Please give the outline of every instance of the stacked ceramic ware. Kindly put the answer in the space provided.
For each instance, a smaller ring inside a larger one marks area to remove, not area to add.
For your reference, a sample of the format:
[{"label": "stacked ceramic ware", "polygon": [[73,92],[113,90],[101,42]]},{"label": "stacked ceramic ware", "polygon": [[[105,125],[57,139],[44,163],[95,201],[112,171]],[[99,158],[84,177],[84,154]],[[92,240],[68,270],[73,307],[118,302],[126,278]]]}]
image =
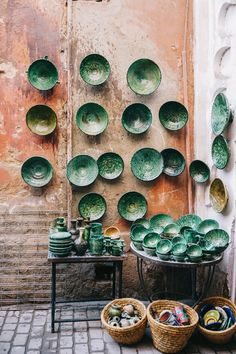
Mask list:
[{"label": "stacked ceramic ware", "polygon": [[71,252],[72,248],[72,244],[71,235],[69,232],[57,232],[49,234],[49,251],[53,253],[54,255],[55,256],[60,257],[64,257],[68,256]]}]

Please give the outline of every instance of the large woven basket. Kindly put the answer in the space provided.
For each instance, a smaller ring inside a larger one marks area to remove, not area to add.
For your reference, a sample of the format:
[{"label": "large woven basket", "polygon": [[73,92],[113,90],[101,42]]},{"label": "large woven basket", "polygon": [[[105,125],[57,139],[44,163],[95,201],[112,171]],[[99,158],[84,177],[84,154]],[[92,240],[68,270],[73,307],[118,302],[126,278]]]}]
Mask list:
[{"label": "large woven basket", "polygon": [[[179,302],[170,300],[158,300],[153,302],[148,306],[147,311],[147,316],[151,331],[153,343],[156,348],[160,351],[166,353],[176,353],[180,351],[185,347],[187,343],[198,323],[198,315],[195,310],[188,306]],[[186,311],[189,317],[190,321],[190,325],[182,326],[178,327],[164,324],[157,322],[153,317],[152,313],[153,309],[158,315],[163,310],[173,310],[175,306],[180,306],[178,305],[182,305]]]},{"label": "large woven basket", "polygon": [[[121,344],[130,345],[135,343],[141,340],[144,335],[147,323],[146,308],[143,303],[135,299],[131,298],[123,298],[114,300],[106,305],[103,310],[101,314],[101,320],[103,325],[112,338],[116,341]],[[109,309],[112,304],[117,304],[123,306],[127,304],[133,304],[138,311],[141,317],[141,320],[135,324],[128,327],[120,328],[122,327],[113,327],[108,324],[109,316]]]},{"label": "large woven basket", "polygon": [[[222,331],[214,331],[206,329],[199,324],[198,328],[201,334],[209,341],[213,343],[220,344],[224,344],[230,341],[231,337],[233,336],[236,331],[236,323],[235,321],[234,325],[227,329]],[[236,307],[234,303],[228,299],[227,299],[223,297],[211,297],[204,300],[195,307],[196,312],[200,312],[199,311],[203,305],[208,304],[212,304],[215,306],[229,306],[232,310],[234,314],[234,315],[236,319]]]}]

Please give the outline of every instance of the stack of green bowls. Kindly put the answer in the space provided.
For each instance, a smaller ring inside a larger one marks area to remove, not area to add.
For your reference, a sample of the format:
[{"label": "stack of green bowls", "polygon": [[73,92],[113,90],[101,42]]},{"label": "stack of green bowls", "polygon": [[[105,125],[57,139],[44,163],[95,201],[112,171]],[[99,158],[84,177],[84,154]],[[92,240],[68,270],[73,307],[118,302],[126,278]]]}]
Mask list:
[{"label": "stack of green bowls", "polygon": [[72,243],[71,234],[68,232],[54,232],[56,233],[49,234],[49,251],[53,253],[54,256],[59,257],[64,257],[68,256],[71,252],[72,248]]}]

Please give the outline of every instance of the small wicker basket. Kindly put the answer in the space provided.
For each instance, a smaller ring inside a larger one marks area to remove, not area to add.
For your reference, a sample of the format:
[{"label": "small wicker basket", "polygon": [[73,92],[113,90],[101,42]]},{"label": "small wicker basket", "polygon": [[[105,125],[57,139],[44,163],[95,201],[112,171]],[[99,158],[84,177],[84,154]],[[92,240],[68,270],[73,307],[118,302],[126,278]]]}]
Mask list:
[{"label": "small wicker basket", "polygon": [[[147,311],[147,316],[151,331],[153,343],[156,348],[160,351],[166,353],[176,353],[180,351],[185,347],[187,343],[198,323],[198,315],[195,310],[188,306],[179,302],[170,300],[158,300],[153,302],[148,306]],[[185,326],[175,327],[177,326],[166,325],[158,322],[153,318],[152,311],[154,311],[159,314],[163,310],[173,310],[175,306],[180,306],[178,305],[182,305],[186,311],[188,316],[190,320],[190,324]]]},{"label": "small wicker basket", "polygon": [[[141,340],[145,333],[146,325],[147,323],[146,308],[143,303],[135,299],[131,298],[123,298],[114,300],[106,305],[102,311],[101,316],[101,321],[103,325],[111,337],[120,344],[129,345],[133,344]],[[122,306],[129,304],[133,304],[141,316],[141,320],[135,324],[128,327],[120,328],[122,327],[113,327],[108,324],[109,316],[109,310],[112,304],[116,304]]]},{"label": "small wicker basket", "polygon": [[[236,331],[236,321],[231,327],[225,330],[221,331],[214,331],[206,329],[199,324],[198,327],[200,333],[209,341],[216,344],[224,344],[230,341],[230,340]],[[212,304],[215,306],[229,306],[233,312],[236,319],[236,307],[234,303],[228,299],[227,299],[223,297],[211,297],[204,300],[195,307],[196,312],[200,312],[199,311],[203,305],[208,304]]]}]

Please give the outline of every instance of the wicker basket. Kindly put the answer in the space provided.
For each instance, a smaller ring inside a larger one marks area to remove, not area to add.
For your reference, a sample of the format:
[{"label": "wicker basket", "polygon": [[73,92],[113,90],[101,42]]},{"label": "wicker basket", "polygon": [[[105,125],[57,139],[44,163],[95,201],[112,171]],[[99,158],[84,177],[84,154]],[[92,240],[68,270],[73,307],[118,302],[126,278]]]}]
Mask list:
[{"label": "wicker basket", "polygon": [[[206,329],[199,324],[198,328],[201,334],[209,341],[213,343],[220,344],[224,344],[230,341],[231,338],[236,331],[236,323],[235,321],[234,325],[227,329],[222,331],[214,331]],[[236,308],[235,304],[228,299],[227,299],[223,297],[211,297],[204,300],[195,307],[195,309],[198,313],[202,306],[209,303],[209,304],[213,304],[215,306],[229,306],[232,310],[234,314],[234,315],[236,319]]]},{"label": "wicker basket", "polygon": [[[180,351],[185,347],[187,343],[198,323],[198,315],[195,310],[188,306],[179,302],[170,300],[158,300],[153,302],[148,306],[147,311],[147,316],[151,331],[153,343],[156,348],[160,351],[166,353],[176,353]],[[158,322],[153,318],[152,313],[152,309],[159,314],[163,310],[173,310],[175,306],[180,306],[178,305],[182,305],[186,311],[190,319],[190,325],[182,326],[178,327],[164,324]]]},{"label": "wicker basket", "polygon": [[[135,299],[129,298],[118,299],[114,300],[106,305],[103,310],[101,314],[101,320],[103,325],[111,337],[116,341],[121,344],[130,345],[135,343],[141,340],[145,332],[147,322],[146,309],[143,303]],[[141,317],[141,320],[135,324],[128,327],[120,328],[122,327],[113,327],[108,324],[109,316],[109,309],[111,305],[116,304],[123,306],[130,303],[133,304],[138,311]]]}]

